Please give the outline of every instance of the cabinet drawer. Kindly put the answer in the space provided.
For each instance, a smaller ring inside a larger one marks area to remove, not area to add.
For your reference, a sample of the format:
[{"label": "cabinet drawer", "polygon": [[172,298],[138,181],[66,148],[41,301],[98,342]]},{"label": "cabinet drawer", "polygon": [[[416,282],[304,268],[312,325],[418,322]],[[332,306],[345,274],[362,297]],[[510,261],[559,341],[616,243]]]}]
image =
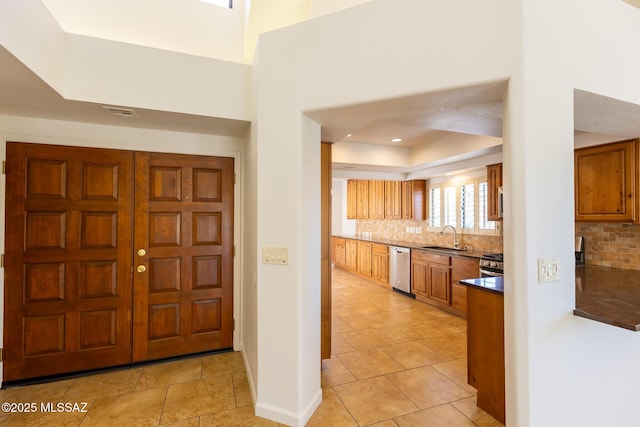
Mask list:
[{"label": "cabinet drawer", "polygon": [[428,251],[418,250],[411,250],[411,258],[424,261],[431,263],[446,265],[450,265],[451,261],[451,257],[450,256],[433,253]]},{"label": "cabinet drawer", "polygon": [[476,278],[480,277],[479,268],[479,259],[471,258],[454,256],[451,260],[452,272],[452,282],[457,283],[461,280],[465,279]]}]

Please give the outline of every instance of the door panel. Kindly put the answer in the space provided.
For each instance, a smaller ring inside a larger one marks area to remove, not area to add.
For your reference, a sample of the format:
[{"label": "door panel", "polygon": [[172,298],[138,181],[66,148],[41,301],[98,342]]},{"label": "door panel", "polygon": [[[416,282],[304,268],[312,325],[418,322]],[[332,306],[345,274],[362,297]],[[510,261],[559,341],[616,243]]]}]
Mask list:
[{"label": "door panel", "polygon": [[131,152],[8,142],[7,147],[7,163],[4,352],[4,381],[22,379],[129,363],[131,358],[131,233],[133,185],[133,156]]},{"label": "door panel", "polygon": [[134,242],[134,260],[136,267],[134,278],[134,361],[154,359],[191,353],[232,347],[233,313],[233,159],[153,153],[136,153],[136,198]]},{"label": "door panel", "polygon": [[144,153],[9,142],[7,146],[6,239],[5,246],[4,382],[114,366],[140,361],[231,347],[233,327],[233,159]]}]

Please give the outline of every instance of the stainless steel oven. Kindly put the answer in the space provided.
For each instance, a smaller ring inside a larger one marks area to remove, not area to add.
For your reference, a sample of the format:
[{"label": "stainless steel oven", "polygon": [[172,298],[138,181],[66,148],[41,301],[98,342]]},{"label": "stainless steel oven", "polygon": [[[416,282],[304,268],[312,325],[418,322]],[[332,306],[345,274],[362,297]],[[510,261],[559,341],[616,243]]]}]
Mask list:
[{"label": "stainless steel oven", "polygon": [[491,254],[486,254],[481,257],[479,263],[479,273],[481,277],[490,277],[503,276],[503,253],[493,253]]}]

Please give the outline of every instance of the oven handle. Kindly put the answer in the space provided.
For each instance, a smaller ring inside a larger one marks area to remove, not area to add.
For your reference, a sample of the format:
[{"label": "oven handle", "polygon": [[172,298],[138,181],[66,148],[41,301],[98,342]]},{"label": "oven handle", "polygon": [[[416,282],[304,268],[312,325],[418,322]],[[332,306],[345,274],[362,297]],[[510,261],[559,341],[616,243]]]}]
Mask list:
[{"label": "oven handle", "polygon": [[488,277],[486,276],[493,277],[498,277],[503,276],[503,273],[496,272],[483,269],[480,269],[480,275],[483,277]]}]

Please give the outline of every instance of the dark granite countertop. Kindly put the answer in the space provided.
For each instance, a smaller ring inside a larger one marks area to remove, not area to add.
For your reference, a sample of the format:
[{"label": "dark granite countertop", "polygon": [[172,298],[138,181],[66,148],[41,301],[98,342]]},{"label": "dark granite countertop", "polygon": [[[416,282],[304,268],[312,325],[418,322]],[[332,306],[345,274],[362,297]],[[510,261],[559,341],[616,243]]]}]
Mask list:
[{"label": "dark granite countertop", "polygon": [[588,265],[576,266],[576,307],[574,311],[575,315],[635,331],[640,331],[640,271]]},{"label": "dark granite countertop", "polygon": [[[576,266],[575,280],[576,284],[575,295],[576,297],[574,315],[635,331],[640,331],[640,270],[630,270],[589,265]],[[501,294],[504,292],[503,277],[486,277],[488,278],[469,279],[461,281],[462,284]]]},{"label": "dark granite countertop", "polygon": [[490,277],[480,278],[466,279],[459,282],[462,284],[470,287],[479,288],[491,292],[499,294],[504,294],[504,280],[502,276],[497,277]]},{"label": "dark granite countertop", "polygon": [[428,243],[412,242],[395,240],[378,237],[365,238],[353,235],[334,235],[334,237],[340,237],[344,238],[364,241],[368,241],[373,243],[377,243],[414,249],[426,250],[448,255],[466,257],[475,258],[479,259],[483,254],[488,253],[485,251],[472,250],[474,249],[462,251],[454,249],[426,248],[424,247],[431,245]]}]

